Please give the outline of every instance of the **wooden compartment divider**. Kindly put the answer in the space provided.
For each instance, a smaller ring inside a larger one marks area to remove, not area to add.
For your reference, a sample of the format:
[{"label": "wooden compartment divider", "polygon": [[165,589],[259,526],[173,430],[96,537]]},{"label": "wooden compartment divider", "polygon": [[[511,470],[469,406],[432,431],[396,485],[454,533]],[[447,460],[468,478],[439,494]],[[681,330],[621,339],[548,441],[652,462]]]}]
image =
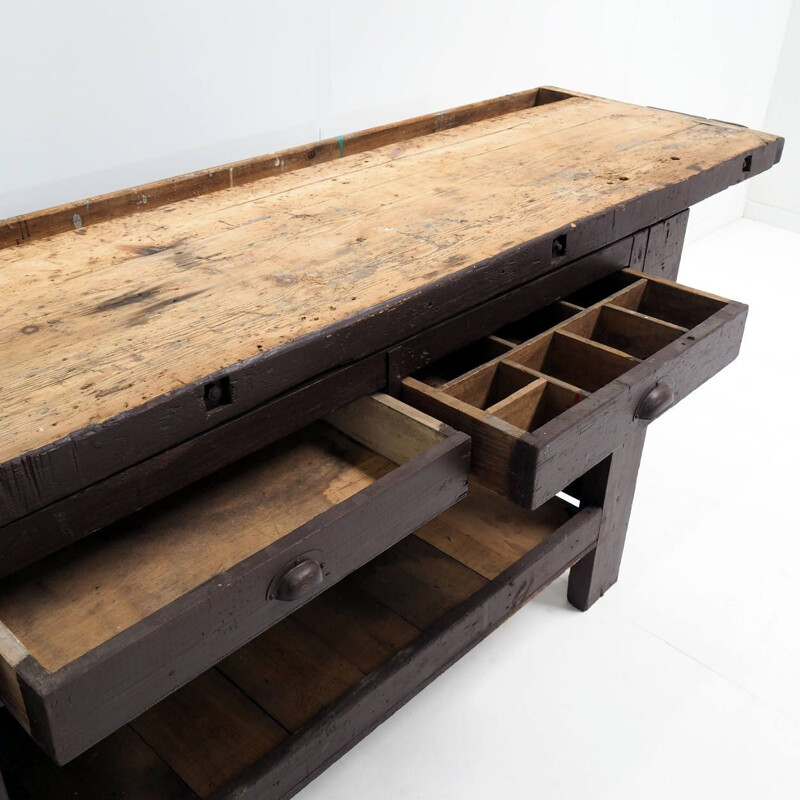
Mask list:
[{"label": "wooden compartment divider", "polygon": [[539,334],[544,332],[575,315],[582,310],[582,307],[563,301],[557,301],[521,319],[504,326],[496,331],[497,336],[514,345],[530,339]]},{"label": "wooden compartment divider", "polygon": [[536,377],[544,379],[549,383],[560,387],[569,391],[576,396],[575,403],[579,399],[583,399],[589,396],[589,392],[574,385],[549,375],[517,362],[513,362],[518,369],[523,370]]},{"label": "wooden compartment divider", "polygon": [[538,401],[547,385],[547,381],[542,377],[536,376],[531,383],[522,386],[521,388],[490,406],[486,408],[487,413],[496,415],[501,414],[508,409],[516,407],[521,401]]},{"label": "wooden compartment divider", "polygon": [[[627,433],[650,420],[638,416],[638,402],[670,372],[681,391],[664,390],[675,402],[731,360],[737,352],[747,307],[629,269],[611,273],[560,300],[504,326],[480,341],[483,352],[496,354],[480,364],[457,353],[402,380],[402,396],[411,404],[469,434],[473,438],[472,469],[477,478],[529,508],[536,507],[613,451]],[[702,355],[708,344],[697,347],[704,338],[724,340],[716,362]],[[591,453],[564,463],[568,450],[581,454],[588,434],[595,440]],[[553,449],[557,437],[565,443],[563,449]],[[458,363],[469,368],[454,376]],[[575,439],[570,447],[564,436]],[[543,472],[547,460],[550,474]],[[548,321],[552,327],[539,330]]]},{"label": "wooden compartment divider", "polygon": [[644,314],[611,304],[607,304],[595,308],[565,325],[563,330],[628,353],[639,359],[646,359],[685,333],[687,328],[672,324]]},{"label": "wooden compartment divider", "polygon": [[520,346],[505,356],[509,361],[525,365],[590,392],[595,391],[616,378],[636,364],[638,360],[628,354],[572,334],[562,329],[556,329]]},{"label": "wooden compartment divider", "polygon": [[659,321],[688,329],[697,325],[724,307],[727,301],[716,296],[696,290],[689,290],[666,281],[658,281],[650,279],[638,282],[608,298],[608,304],[639,312],[650,317],[654,317]]},{"label": "wooden compartment divider", "polygon": [[442,387],[442,391],[480,409],[487,409],[522,390],[537,379],[525,371],[517,369],[516,365],[503,359],[478,368]]},{"label": "wooden compartment divider", "polygon": [[573,406],[585,397],[587,393],[573,390],[557,382],[541,379],[541,383],[536,383],[536,393],[522,394],[518,393],[508,402],[489,409],[490,413],[515,425],[525,431],[535,430]]}]

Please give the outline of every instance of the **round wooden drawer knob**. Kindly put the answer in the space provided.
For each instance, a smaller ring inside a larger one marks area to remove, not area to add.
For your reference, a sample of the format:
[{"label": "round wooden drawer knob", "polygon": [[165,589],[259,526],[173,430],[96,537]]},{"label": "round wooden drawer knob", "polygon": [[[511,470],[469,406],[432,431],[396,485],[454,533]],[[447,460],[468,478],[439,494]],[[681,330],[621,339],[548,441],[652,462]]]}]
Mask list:
[{"label": "round wooden drawer knob", "polygon": [[323,583],[323,574],[322,565],[314,559],[306,559],[289,568],[279,579],[275,587],[275,596],[281,601],[292,601],[300,599],[309,594]]},{"label": "round wooden drawer knob", "polygon": [[635,412],[634,417],[641,420],[650,421],[659,417],[671,407],[674,403],[676,398],[673,390],[667,384],[658,384],[645,393],[639,402]]}]

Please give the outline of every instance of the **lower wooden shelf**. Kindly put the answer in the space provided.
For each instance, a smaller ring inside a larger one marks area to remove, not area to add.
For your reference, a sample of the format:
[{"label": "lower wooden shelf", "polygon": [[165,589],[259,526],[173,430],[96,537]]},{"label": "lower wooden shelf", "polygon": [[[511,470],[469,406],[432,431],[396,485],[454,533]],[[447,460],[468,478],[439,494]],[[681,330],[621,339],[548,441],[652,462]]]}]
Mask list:
[{"label": "lower wooden shelf", "polygon": [[123,797],[174,800],[178,798],[279,798],[293,795],[491,631],[533,595],[596,545],[601,510],[593,507],[579,511],[556,497],[534,512],[524,510],[475,483],[467,498],[218,664],[67,765],[57,768],[4,709],[0,714],[0,764],[10,797],[28,800]]}]

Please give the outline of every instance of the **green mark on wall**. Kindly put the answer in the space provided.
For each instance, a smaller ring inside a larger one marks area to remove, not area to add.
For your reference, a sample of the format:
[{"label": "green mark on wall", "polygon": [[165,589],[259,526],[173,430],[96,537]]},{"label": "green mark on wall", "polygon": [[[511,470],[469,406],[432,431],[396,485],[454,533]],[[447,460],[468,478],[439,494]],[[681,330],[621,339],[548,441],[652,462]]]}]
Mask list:
[{"label": "green mark on wall", "polygon": [[344,153],[344,137],[340,135],[337,139],[339,146],[340,157],[343,157]]}]

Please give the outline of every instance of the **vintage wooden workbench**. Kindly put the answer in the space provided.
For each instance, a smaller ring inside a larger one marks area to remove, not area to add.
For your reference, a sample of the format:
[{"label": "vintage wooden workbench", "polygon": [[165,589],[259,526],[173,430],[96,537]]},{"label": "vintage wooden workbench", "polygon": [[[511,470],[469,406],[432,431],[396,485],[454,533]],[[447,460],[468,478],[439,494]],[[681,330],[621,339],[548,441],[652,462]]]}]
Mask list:
[{"label": "vintage wooden workbench", "polygon": [[587,609],[617,578],[646,426],[737,356],[747,307],[674,283],[690,205],[772,166],[780,157],[782,139],[730,124],[548,88],[542,88],[0,222],[2,404],[0,412],[0,767],[11,798],[290,797],[547,584],[570,567],[569,599]]}]

